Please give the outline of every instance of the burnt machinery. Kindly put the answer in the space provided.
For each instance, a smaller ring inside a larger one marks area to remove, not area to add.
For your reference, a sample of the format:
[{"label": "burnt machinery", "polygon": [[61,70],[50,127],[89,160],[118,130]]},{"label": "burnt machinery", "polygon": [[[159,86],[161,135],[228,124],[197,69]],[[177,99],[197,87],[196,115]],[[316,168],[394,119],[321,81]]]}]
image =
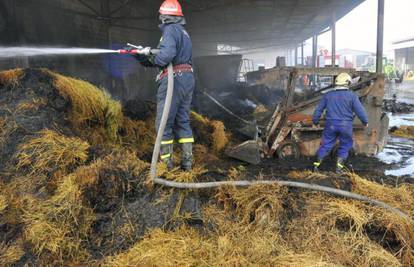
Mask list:
[{"label": "burnt machinery", "polygon": [[[227,150],[226,155],[253,164],[259,164],[262,158],[271,158],[275,157],[284,158],[306,156],[314,156],[320,144],[324,123],[322,118],[320,127],[312,128],[312,115],[323,94],[332,89],[334,78],[342,72],[347,72],[358,79],[351,88],[359,97],[366,110],[369,117],[369,127],[365,128],[358,119],[354,120],[354,153],[372,156],[380,152],[386,144],[388,132],[389,118],[382,110],[384,91],[384,76],[366,72],[358,72],[352,69],[332,68],[304,68],[282,67],[248,73],[245,78],[249,84],[265,85],[271,88],[285,88],[285,96],[275,109],[262,134],[256,136],[255,140],[250,140]],[[319,87],[324,89],[315,89]]]}]

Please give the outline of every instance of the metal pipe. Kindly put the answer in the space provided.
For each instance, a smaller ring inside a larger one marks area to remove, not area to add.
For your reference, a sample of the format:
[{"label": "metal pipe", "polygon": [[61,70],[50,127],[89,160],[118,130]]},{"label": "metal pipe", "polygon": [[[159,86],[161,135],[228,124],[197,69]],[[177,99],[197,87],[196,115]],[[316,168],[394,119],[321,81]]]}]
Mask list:
[{"label": "metal pipe", "polygon": [[376,63],[376,70],[377,74],[381,74],[383,71],[383,52],[384,32],[384,13],[385,5],[384,0],[378,0],[378,7],[377,28],[377,51],[376,56],[377,54]]}]

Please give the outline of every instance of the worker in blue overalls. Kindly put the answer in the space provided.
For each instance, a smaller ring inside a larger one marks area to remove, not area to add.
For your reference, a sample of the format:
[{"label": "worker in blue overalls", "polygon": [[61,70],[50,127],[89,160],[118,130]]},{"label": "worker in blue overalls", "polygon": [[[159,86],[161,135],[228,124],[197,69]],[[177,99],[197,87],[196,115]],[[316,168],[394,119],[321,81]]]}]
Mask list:
[{"label": "worker in blue overalls", "polygon": [[158,87],[157,96],[157,107],[156,126],[158,130],[166,99],[168,81],[167,76],[167,66],[172,62],[174,73],[174,91],[169,115],[162,141],[160,157],[162,161],[166,163],[169,169],[174,168],[172,159],[174,139],[182,146],[181,169],[188,171],[192,169],[192,145],[194,142],[193,132],[190,126],[190,109],[195,83],[192,65],[192,43],[189,35],[184,27],[186,23],[180,3],[176,0],[165,0],[161,6],[159,11],[160,15],[162,36],[158,48],[160,52],[153,56],[149,47],[143,49],[137,57],[141,64],[147,67],[161,67],[161,72],[157,78]]},{"label": "worker in blue overalls", "polygon": [[315,128],[318,125],[322,114],[326,109],[326,124],[324,129],[320,148],[317,153],[317,161],[313,163],[315,171],[317,171],[325,157],[329,155],[339,138],[339,147],[337,153],[337,164],[336,169],[338,173],[343,172],[344,164],[348,157],[349,153],[353,146],[353,128],[354,112],[361,121],[365,127],[368,127],[368,118],[365,110],[356,94],[349,90],[352,81],[352,77],[346,73],[342,73],[335,79],[335,88],[323,96],[313,115],[313,123]]}]

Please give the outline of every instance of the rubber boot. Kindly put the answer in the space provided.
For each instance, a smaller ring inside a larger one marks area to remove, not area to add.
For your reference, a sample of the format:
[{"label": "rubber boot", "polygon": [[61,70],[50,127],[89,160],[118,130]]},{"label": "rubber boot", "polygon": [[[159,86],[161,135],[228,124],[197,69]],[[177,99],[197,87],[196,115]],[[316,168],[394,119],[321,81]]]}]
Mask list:
[{"label": "rubber boot", "polygon": [[314,168],[313,171],[315,172],[319,172],[319,168],[322,163],[323,159],[318,159],[317,161],[313,163]]},{"label": "rubber boot", "polygon": [[186,143],[182,144],[182,155],[181,166],[182,170],[187,171],[191,171],[192,169],[192,162],[193,158],[192,149],[192,143]]},{"label": "rubber boot", "polygon": [[345,170],[345,162],[346,160],[342,158],[338,158],[337,160],[336,173],[339,174],[343,174]]},{"label": "rubber boot", "polygon": [[167,166],[168,170],[172,170],[174,168],[173,159],[172,161],[173,149],[173,144],[164,144],[166,145],[161,145],[160,154],[161,161],[165,163]]}]

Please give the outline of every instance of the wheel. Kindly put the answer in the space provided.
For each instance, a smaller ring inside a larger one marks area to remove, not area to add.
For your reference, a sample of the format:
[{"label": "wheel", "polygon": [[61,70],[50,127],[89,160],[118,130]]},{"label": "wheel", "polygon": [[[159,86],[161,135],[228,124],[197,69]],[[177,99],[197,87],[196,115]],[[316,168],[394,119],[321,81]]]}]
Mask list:
[{"label": "wheel", "polygon": [[298,159],[300,156],[300,151],[298,145],[294,142],[289,141],[282,143],[277,150],[277,154],[280,159]]}]

